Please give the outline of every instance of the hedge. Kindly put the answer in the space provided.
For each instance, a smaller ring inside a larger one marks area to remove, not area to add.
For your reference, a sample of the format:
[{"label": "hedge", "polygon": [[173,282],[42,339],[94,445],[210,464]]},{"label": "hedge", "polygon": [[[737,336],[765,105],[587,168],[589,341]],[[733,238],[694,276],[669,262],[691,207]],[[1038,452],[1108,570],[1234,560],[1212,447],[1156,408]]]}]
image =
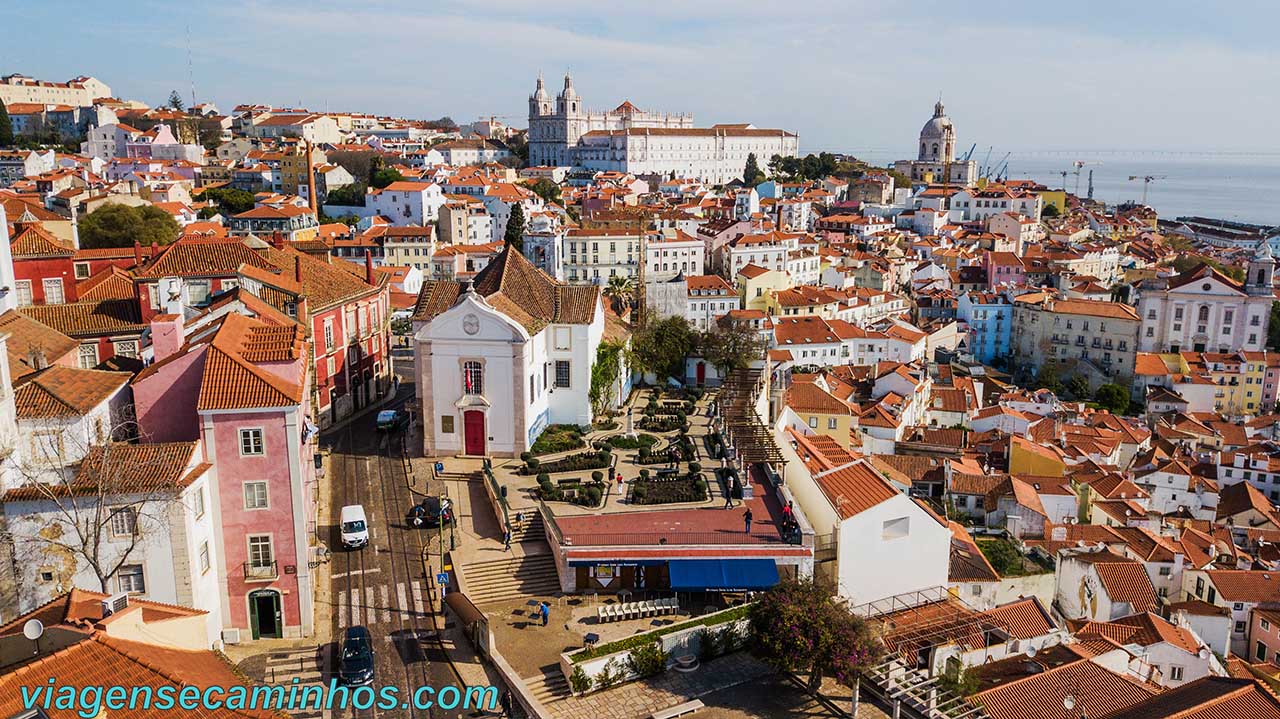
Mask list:
[{"label": "hedge", "polygon": [[582,649],[569,657],[575,664],[584,661],[635,648],[652,642],[658,638],[675,632],[700,626],[715,626],[747,617],[752,604],[744,604],[721,612],[679,624],[663,627],[653,631],[635,635],[613,642],[597,646],[591,649]]}]

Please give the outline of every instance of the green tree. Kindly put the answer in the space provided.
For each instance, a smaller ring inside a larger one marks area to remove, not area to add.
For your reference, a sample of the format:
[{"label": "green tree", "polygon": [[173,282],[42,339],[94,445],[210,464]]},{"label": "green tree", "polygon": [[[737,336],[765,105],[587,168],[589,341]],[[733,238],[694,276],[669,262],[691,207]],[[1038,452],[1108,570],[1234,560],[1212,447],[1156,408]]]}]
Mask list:
[{"label": "green tree", "polygon": [[1041,214],[1042,218],[1054,218],[1058,217],[1062,214],[1056,204],[1046,204],[1043,208]]},{"label": "green tree", "polygon": [[611,275],[603,291],[604,296],[610,300],[613,308],[618,314],[622,314],[622,309],[627,306],[634,295],[635,286],[631,277],[624,275]]},{"label": "green tree", "polygon": [[180,111],[185,111],[185,104],[176,88],[169,95],[166,106],[172,109]]},{"label": "green tree", "polygon": [[1273,350],[1280,350],[1280,302],[1273,302],[1271,306],[1268,330],[1267,346]]},{"label": "green tree", "polygon": [[697,332],[684,317],[670,317],[646,323],[633,335],[631,352],[634,363],[642,372],[655,374],[660,383],[671,377],[683,377],[686,358],[695,350],[698,340]]},{"label": "green tree", "polygon": [[1130,400],[1129,393],[1123,386],[1112,383],[1108,383],[1100,386],[1094,397],[1095,401],[1114,414],[1124,414],[1128,409]]},{"label": "green tree", "polygon": [[817,690],[824,676],[832,676],[843,685],[851,686],[883,655],[883,648],[866,622],[852,612],[848,605],[834,596],[830,588],[811,579],[782,581],[751,605],[749,618],[754,650],[763,660],[783,673],[808,673],[808,688],[812,692]]},{"label": "green tree", "polygon": [[618,341],[605,340],[598,346],[596,359],[591,370],[591,381],[589,391],[589,400],[596,415],[603,415],[616,399],[617,383],[621,370],[624,345]]},{"label": "green tree", "polygon": [[149,205],[135,207],[121,204],[105,204],[82,218],[78,226],[81,247],[86,249],[130,247],[136,241],[145,246],[156,244],[169,244],[176,240],[180,232],[180,226],[172,216],[159,208]]},{"label": "green tree", "polygon": [[764,175],[758,165],[758,161],[755,153],[749,153],[745,165],[743,176],[744,183],[749,186],[754,186],[764,181]]},{"label": "green tree", "polygon": [[536,194],[546,202],[560,205],[563,203],[560,185],[545,178],[540,178],[535,181],[527,185],[530,190]]},{"label": "green tree", "polygon": [[713,324],[713,328],[702,335],[700,343],[702,355],[724,376],[735,369],[745,369],[750,363],[763,357],[765,343],[757,331],[744,323],[730,322]]},{"label": "green tree", "polygon": [[520,201],[512,204],[509,217],[506,226],[504,234],[504,242],[510,247],[514,247],[516,251],[523,252],[523,238],[525,227],[525,222],[524,213]]},{"label": "green tree", "polygon": [[403,176],[397,169],[385,167],[380,167],[371,173],[369,185],[378,189],[382,189],[395,182],[404,180]]},{"label": "green tree", "polygon": [[1090,385],[1087,379],[1080,375],[1074,375],[1067,380],[1066,389],[1073,399],[1080,400],[1084,400],[1090,396]]},{"label": "green tree", "polygon": [[3,102],[0,102],[0,146],[9,146],[14,144],[14,136],[11,119]]},{"label": "green tree", "polygon": [[253,193],[247,191],[229,187],[212,187],[205,189],[201,195],[202,200],[216,203],[220,212],[225,215],[233,215],[248,211],[254,208],[255,202]]},{"label": "green tree", "polygon": [[363,184],[357,183],[347,185],[336,188],[330,191],[325,198],[325,204],[330,205],[353,206],[359,207],[364,205],[367,189]]}]

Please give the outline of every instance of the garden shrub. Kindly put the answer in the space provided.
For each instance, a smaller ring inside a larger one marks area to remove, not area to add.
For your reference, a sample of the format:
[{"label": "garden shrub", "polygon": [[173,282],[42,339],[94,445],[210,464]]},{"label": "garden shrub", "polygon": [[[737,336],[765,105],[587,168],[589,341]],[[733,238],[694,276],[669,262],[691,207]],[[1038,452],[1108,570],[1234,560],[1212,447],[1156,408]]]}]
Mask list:
[{"label": "garden shrub", "polygon": [[631,650],[627,660],[630,670],[643,678],[655,675],[666,669],[667,654],[661,647],[660,642],[654,641]]},{"label": "garden shrub", "polygon": [[592,685],[592,681],[586,674],[581,665],[575,665],[574,669],[568,678],[572,691],[576,694],[584,694],[590,690]]}]

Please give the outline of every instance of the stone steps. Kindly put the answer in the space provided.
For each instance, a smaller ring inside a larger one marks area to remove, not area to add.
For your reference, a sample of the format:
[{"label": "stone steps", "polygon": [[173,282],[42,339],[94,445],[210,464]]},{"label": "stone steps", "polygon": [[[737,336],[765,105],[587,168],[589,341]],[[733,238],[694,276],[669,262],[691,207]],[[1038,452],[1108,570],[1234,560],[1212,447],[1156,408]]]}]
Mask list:
[{"label": "stone steps", "polygon": [[515,556],[466,564],[464,568],[468,597],[473,603],[478,604],[506,601],[524,597],[553,595],[560,592],[560,584],[557,570],[552,554],[547,553],[520,557]]},{"label": "stone steps", "polygon": [[524,683],[533,696],[544,705],[568,698],[571,694],[571,690],[567,680],[558,669],[552,669],[543,674],[532,677],[523,678]]}]

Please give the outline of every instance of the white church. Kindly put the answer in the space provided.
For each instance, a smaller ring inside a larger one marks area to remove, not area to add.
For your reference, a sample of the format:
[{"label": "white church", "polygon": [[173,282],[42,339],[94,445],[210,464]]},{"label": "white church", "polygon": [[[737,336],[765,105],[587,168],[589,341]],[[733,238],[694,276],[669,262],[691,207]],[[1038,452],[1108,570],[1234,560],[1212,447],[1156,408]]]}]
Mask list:
[{"label": "white church", "polygon": [[895,170],[909,177],[913,183],[947,183],[959,186],[972,186],[978,179],[977,161],[970,159],[956,160],[956,147],[957,139],[955,126],[946,114],[943,103],[939,100],[935,105],[933,116],[925,123],[920,132],[918,156],[916,160],[902,160],[895,162]]},{"label": "white church", "polygon": [[530,448],[540,433],[550,424],[589,425],[593,418],[589,395],[592,364],[605,333],[606,315],[598,286],[568,286],[551,278],[519,253],[505,249],[469,282],[433,281],[422,285],[414,313],[415,369],[417,396],[422,415],[425,455],[516,456]]},{"label": "white church", "polygon": [[714,184],[726,184],[741,177],[748,155],[754,154],[762,167],[773,155],[796,156],[799,151],[799,136],[786,130],[757,128],[748,123],[720,124],[705,128],[694,127],[692,115],[645,111],[627,101],[607,112],[585,110],[570,76],[566,74],[563,88],[553,103],[540,76],[534,93],[529,96],[529,164],[535,166],[576,166],[595,171],[614,171],[640,175],[687,178]]}]

